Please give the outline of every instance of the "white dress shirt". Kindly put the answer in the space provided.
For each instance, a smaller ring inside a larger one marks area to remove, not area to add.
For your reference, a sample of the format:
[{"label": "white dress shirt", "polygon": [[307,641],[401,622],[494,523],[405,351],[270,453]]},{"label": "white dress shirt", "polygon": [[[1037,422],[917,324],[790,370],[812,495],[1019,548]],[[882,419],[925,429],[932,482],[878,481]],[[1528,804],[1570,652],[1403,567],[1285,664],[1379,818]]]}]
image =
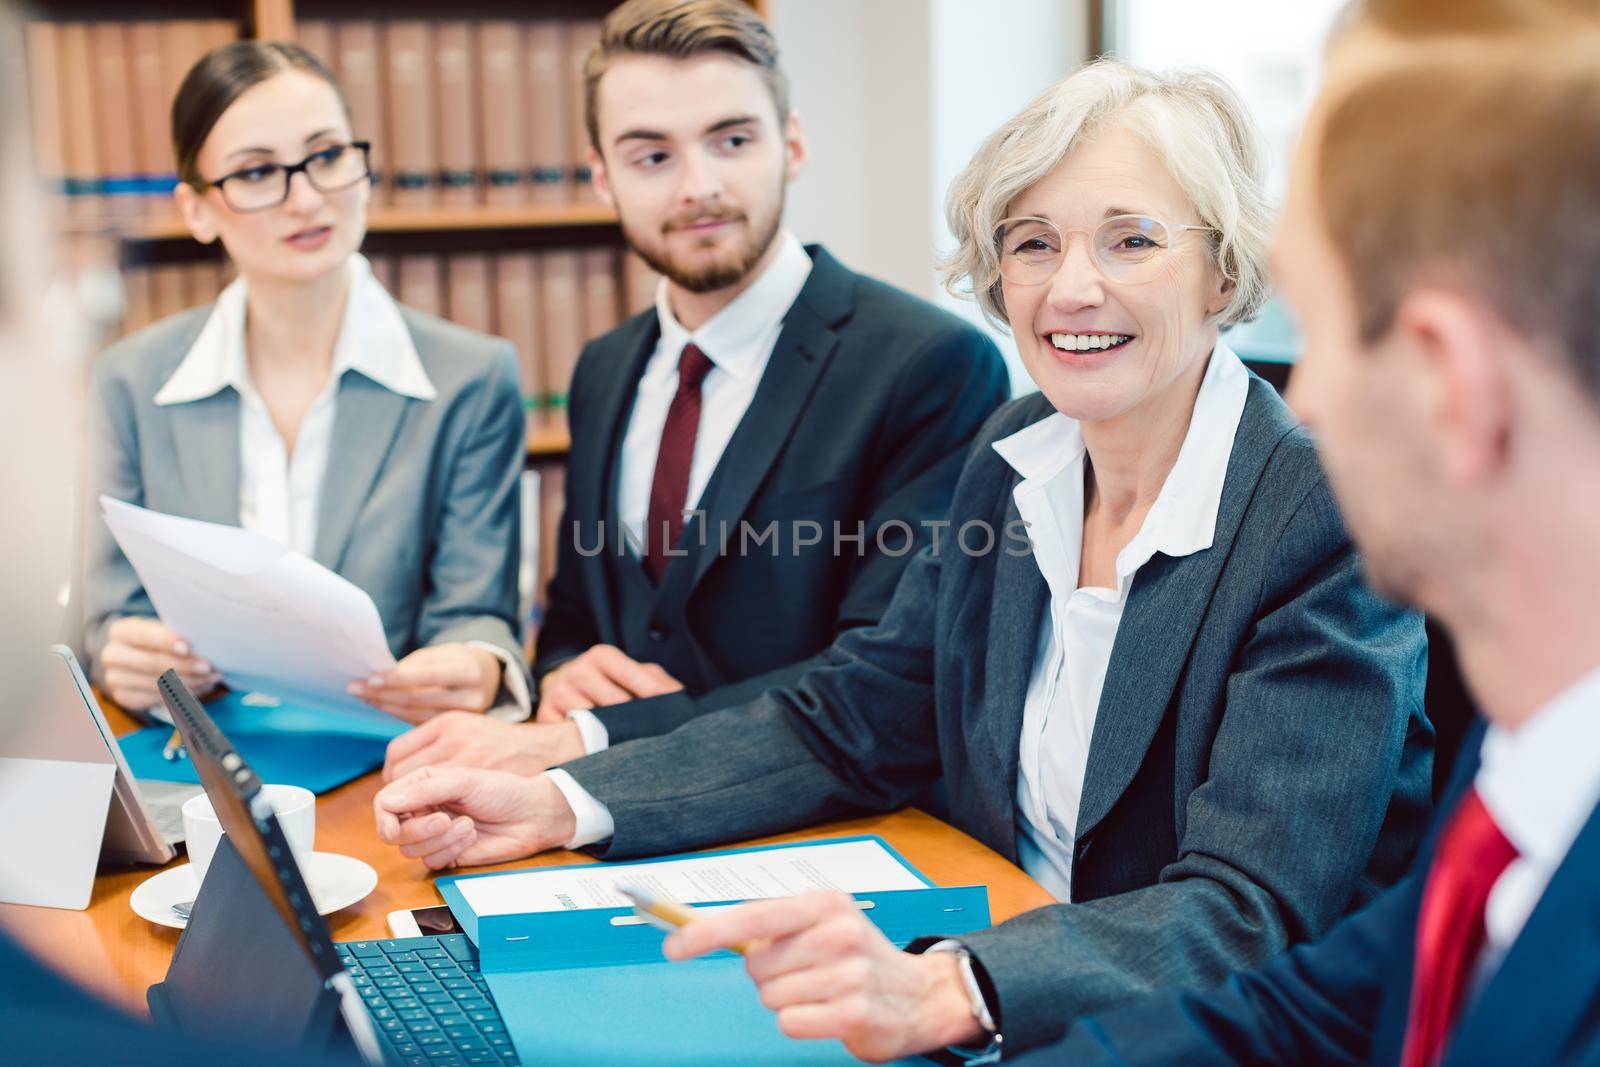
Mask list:
[{"label": "white dress shirt", "polygon": [[1513,732],[1491,725],[1486,732],[1474,787],[1503,834],[1517,850],[1517,856],[1492,887],[1485,912],[1486,942],[1476,968],[1480,982],[1497,969],[1600,799],[1600,672],[1599,668],[1563,692]]},{"label": "white dress shirt", "polygon": [[[291,455],[253,383],[246,347],[247,290],[241,277],[223,289],[192,347],[153,399],[159,407],[201,400],[230,387],[239,394],[240,526],[310,557],[314,554],[321,492],[336,418],[339,384],[346,371],[355,370],[393,393],[426,402],[438,395],[423,366],[397,304],[373,275],[368,261],[358,253],[349,259],[349,290],[327,381],[303,418]],[[530,713],[530,699],[521,664],[512,663],[506,651],[486,642],[471,642],[472,646],[492,652],[504,665],[504,681],[523,719]]]},{"label": "white dress shirt", "polygon": [[1117,588],[1079,587],[1084,515],[1085,447],[1080,423],[1058,412],[993,444],[994,449],[1023,477],[1012,493],[1033,545],[1033,555],[1050,591],[1024,707],[1015,790],[1018,819],[1018,852],[1021,866],[1058,900],[1069,901],[1077,819],[1100,697],[1113,646],[1134,575],[1157,552],[1181,558],[1212,546],[1227,465],[1248,392],[1248,375],[1241,361],[1220,342],[1211,356],[1178,457],[1136,535],[1116,557]]},{"label": "white dress shirt", "polygon": [[[1034,557],[1051,590],[1051,604],[1042,625],[1038,653],[1025,704],[1018,773],[1019,855],[1025,870],[1060,900],[1068,900],[1075,824],[1099,696],[1123,606],[1134,574],[1157,550],[1178,557],[1211,547],[1225,473],[1248,390],[1248,372],[1230,349],[1219,343],[1210,358],[1181,451],[1139,533],[1118,556],[1119,589],[1076,589],[1082,539],[1084,446],[1079,422],[1057,413],[993,444],[996,451],[1024,477],[1013,493],[1034,544]],[[548,771],[575,813],[577,830],[569,847],[579,847],[612,837],[615,822],[607,809],[563,771]]]},{"label": "white dress shirt", "polygon": [[[679,360],[684,347],[692,341],[713,364],[701,384],[702,405],[691,462],[685,509],[694,510],[727,445],[753,399],[782,330],[787,313],[809,277],[813,264],[801,243],[790,231],[782,232],[774,259],[739,296],[693,332],[677,321],[670,305],[666,280],[660,281],[655,299],[661,337],[644,367],[623,440],[617,492],[617,513],[629,534],[623,540],[631,550],[643,542],[660,440],[679,379]],[[608,748],[608,734],[599,717],[581,710],[569,716],[577,723],[587,754]],[[648,531],[657,539],[661,531]]]}]

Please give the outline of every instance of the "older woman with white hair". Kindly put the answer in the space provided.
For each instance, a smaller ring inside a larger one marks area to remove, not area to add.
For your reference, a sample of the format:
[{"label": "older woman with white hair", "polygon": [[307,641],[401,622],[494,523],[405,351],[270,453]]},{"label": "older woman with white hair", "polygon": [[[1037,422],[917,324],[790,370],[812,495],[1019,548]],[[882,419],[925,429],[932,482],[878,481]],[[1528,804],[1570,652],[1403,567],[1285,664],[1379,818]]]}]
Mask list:
[{"label": "older woman with white hair", "polygon": [[1055,1038],[1075,1016],[1163,985],[1204,986],[1321,931],[1401,873],[1428,815],[1432,733],[1421,715],[1426,651],[1420,618],[1385,603],[1367,587],[1312,447],[1276,395],[1218,339],[1221,328],[1252,316],[1266,295],[1264,252],[1269,225],[1257,136],[1238,98],[1219,78],[1196,71],[1163,76],[1104,61],[1058,82],[988,139],[950,191],[948,216],[959,243],[947,276],[970,284],[988,315],[1009,325],[1039,393],[1010,403],[981,432],[958,485],[944,542],[911,563],[881,624],[840,637],[826,665],[749,706],[705,716],[668,735],[627,744],[529,780],[485,771],[433,767],[392,784],[376,801],[381,834],[433,865],[494,862],[540,847],[598,844],[607,859],[689,848],[793,828],[855,811],[893,811],[942,777],[952,823],[1021,865],[1060,902],[960,939],[898,949],[843,895],[822,893],[743,906],[696,920],[666,942],[674,959],[748,942],[748,969],[786,1034],[841,1039],[854,1054],[876,1061],[958,1044],[1017,1050]]}]

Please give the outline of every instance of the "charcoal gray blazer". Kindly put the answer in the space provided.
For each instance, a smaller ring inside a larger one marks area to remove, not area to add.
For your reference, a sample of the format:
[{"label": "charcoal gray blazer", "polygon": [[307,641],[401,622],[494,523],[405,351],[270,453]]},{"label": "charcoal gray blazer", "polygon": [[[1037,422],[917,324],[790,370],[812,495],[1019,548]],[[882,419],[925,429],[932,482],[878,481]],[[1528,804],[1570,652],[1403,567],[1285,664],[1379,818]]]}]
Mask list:
[{"label": "charcoal gray blazer", "polygon": [[[517,664],[525,662],[517,616],[520,539],[520,476],[525,460],[525,427],[516,359],[511,344],[402,306],[401,313],[436,396],[425,401],[394,393],[355,371],[346,371],[339,385],[335,423],[319,503],[314,559],[368,592],[379,610],[391,651],[398,659],[420,647],[458,641],[484,641],[509,651]],[[212,310],[210,304],[167,318],[115,345],[99,358],[94,375],[96,442],[86,524],[85,651],[94,658],[104,649],[110,623],[120,616],[156,614],[139,580],[102,521],[95,498],[101,493],[165,513],[231,525],[240,524],[239,394],[231,387],[192,403],[158,407],[153,399],[189,351]]]},{"label": "charcoal gray blazer", "polygon": [[[1068,904],[1049,905],[963,939],[992,981],[1008,1053],[1057,1038],[1075,1017],[1162,986],[1204,987],[1323,931],[1401,874],[1429,818],[1432,731],[1422,712],[1426,651],[1421,617],[1382,601],[1367,585],[1311,443],[1269,385],[1253,376],[1229,461],[1212,548],[1178,559],[1157,553],[1134,578],[1109,664],[1087,761]],[[966,555],[947,539],[939,554],[927,549],[909,566],[880,625],[840,636],[822,665],[747,707],[705,716],[667,735],[630,742],[563,767],[611,811],[617,830],[602,854],[611,859],[697,847],[902,806],[942,774],[953,824],[1016,861],[1015,791],[1024,700],[1049,591],[1036,563],[1002,538],[988,555]],[[990,445],[1051,413],[1046,399],[1033,394],[1002,407],[979,434],[958,484],[951,513],[953,528],[977,518],[1000,530],[1020,519],[1011,493],[1020,478]]]}]

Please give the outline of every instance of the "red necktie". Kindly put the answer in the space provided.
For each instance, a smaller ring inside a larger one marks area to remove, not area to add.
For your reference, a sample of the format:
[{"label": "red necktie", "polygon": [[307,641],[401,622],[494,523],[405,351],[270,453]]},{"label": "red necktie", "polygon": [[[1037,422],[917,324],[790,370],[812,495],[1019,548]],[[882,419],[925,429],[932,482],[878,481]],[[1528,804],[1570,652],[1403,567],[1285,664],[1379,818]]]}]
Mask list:
[{"label": "red necktie", "polygon": [[682,533],[690,472],[701,411],[701,383],[714,364],[697,346],[691,343],[684,347],[679,360],[679,384],[668,411],[659,446],[649,504],[646,535],[646,569],[652,580],[658,584],[669,562],[666,551],[677,543]]},{"label": "red necktie", "polygon": [[1517,855],[1515,847],[1505,838],[1475,790],[1467,791],[1441,838],[1424,890],[1417,930],[1415,970],[1402,1067],[1434,1067],[1444,1052],[1486,937],[1485,912],[1491,889]]}]

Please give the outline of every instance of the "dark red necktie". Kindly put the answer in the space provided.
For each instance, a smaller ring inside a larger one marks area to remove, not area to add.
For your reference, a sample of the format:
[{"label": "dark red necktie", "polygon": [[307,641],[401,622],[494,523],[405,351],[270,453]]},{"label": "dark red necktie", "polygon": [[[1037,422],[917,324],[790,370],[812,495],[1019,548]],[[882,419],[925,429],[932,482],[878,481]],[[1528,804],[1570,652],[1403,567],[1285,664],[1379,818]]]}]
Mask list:
[{"label": "dark red necktie", "polygon": [[1502,833],[1475,790],[1470,790],[1460,803],[1440,841],[1425,887],[1417,928],[1415,970],[1402,1067],[1431,1067],[1439,1061],[1446,1047],[1486,937],[1485,914],[1490,891],[1518,852]]},{"label": "dark red necktie", "polygon": [[646,569],[653,582],[659,583],[670,560],[665,551],[677,543],[682,533],[690,473],[701,410],[701,383],[714,364],[695,344],[685,345],[679,360],[679,383],[667,414],[657,457],[649,504],[646,535]]}]

